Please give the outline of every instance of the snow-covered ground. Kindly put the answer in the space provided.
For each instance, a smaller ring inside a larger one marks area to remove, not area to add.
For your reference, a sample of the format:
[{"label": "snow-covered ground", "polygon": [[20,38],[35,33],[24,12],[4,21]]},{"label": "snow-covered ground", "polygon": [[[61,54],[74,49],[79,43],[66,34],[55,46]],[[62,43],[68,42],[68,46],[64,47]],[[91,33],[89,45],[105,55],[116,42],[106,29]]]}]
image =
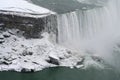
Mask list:
[{"label": "snow-covered ground", "polygon": [[24,69],[30,71],[32,70],[37,71],[47,67],[62,66],[69,66],[73,67],[74,66],[83,59],[82,58],[79,54],[79,56],[74,54],[74,56],[72,56],[73,54],[71,51],[63,47],[56,45],[49,41],[50,40],[49,35],[48,33],[44,33],[42,34],[43,38],[41,39],[26,39],[21,35],[15,32],[19,32],[19,30],[15,30],[11,29],[13,30],[0,31],[0,71],[6,70],[10,70],[21,71]]},{"label": "snow-covered ground", "polygon": [[[33,18],[35,16],[39,17],[44,16],[51,14],[55,14],[55,12],[53,12],[47,9],[33,4],[25,0],[0,0],[0,13],[9,14],[14,14],[26,16],[30,16],[31,15],[29,14],[34,14]],[[29,15],[27,15],[28,13]]]},{"label": "snow-covered ground", "polygon": [[89,57],[86,57],[86,58],[79,53],[70,50],[64,47],[59,46],[56,44],[51,42],[50,38],[48,33],[46,32],[42,34],[43,38],[39,39],[26,39],[21,35],[22,31],[17,30],[13,29],[12,30],[8,30],[2,31],[0,29],[0,71],[6,71],[11,70],[20,72],[23,71],[37,71],[41,70],[45,68],[51,67],[62,66],[71,67],[71,68],[75,67],[79,68],[84,67],[85,69],[85,65],[90,65],[92,62],[92,66],[93,64],[97,64],[97,66],[101,67],[103,67],[96,62],[98,60],[100,60],[96,58],[96,61],[95,61]]}]

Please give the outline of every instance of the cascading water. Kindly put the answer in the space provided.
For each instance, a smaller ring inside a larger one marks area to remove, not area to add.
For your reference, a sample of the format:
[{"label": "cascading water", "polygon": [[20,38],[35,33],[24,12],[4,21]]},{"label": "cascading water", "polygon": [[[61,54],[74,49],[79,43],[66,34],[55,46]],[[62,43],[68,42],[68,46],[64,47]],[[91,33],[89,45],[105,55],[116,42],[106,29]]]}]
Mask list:
[{"label": "cascading water", "polygon": [[[58,15],[58,38],[59,44],[63,45],[76,50],[79,51],[84,51],[86,54],[86,52],[90,54],[90,53],[99,55],[100,56],[107,60],[109,61],[107,62],[112,62],[113,60],[113,54],[114,46],[115,46],[118,41],[119,43],[120,35],[120,8],[119,10],[120,4],[119,6],[120,2],[119,0],[108,0],[108,2],[103,6],[95,7],[94,9],[86,10],[77,10],[74,12],[63,14]],[[103,1],[105,0],[101,0]],[[111,57],[111,61],[110,59]]]}]

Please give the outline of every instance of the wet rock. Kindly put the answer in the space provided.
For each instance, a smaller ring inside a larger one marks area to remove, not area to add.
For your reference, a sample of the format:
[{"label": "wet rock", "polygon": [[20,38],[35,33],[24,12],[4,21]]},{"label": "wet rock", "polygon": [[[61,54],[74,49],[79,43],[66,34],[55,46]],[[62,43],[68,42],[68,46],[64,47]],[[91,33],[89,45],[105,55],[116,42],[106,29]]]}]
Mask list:
[{"label": "wet rock", "polygon": [[25,73],[30,72],[35,72],[34,69],[31,69],[23,68],[22,67],[21,72]]},{"label": "wet rock", "polygon": [[49,60],[47,60],[47,62],[52,64],[59,65],[60,64],[58,59],[57,59],[53,57],[49,56]]},{"label": "wet rock", "polygon": [[23,69],[22,67],[21,72],[29,72],[31,70],[24,68]]},{"label": "wet rock", "polygon": [[76,63],[78,64],[75,65],[82,65],[84,62],[85,58],[82,58],[82,60]]}]

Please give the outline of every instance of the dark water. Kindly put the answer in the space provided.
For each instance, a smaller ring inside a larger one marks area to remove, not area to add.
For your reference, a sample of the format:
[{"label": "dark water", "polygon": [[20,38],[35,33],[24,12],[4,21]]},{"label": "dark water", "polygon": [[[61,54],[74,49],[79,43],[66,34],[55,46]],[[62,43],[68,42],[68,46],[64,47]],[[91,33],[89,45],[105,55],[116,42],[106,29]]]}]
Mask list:
[{"label": "dark water", "polygon": [[61,68],[48,68],[50,69],[46,69],[39,72],[33,73],[25,73],[9,72],[0,72],[0,80],[120,80],[120,74],[117,72],[111,69],[108,69],[100,70],[92,68],[93,69],[77,69]]}]

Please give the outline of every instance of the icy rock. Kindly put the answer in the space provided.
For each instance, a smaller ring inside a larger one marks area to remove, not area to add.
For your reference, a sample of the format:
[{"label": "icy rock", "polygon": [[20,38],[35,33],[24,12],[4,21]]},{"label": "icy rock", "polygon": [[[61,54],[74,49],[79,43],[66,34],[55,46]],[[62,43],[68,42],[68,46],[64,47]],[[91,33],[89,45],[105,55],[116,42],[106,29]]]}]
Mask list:
[{"label": "icy rock", "polygon": [[0,39],[4,39],[4,36],[2,35],[0,35]]},{"label": "icy rock", "polygon": [[30,52],[26,50],[24,50],[22,54],[22,56],[33,55],[33,52]]},{"label": "icy rock", "polygon": [[0,64],[8,65],[13,63],[11,61],[1,60],[0,59]]},{"label": "icy rock", "polygon": [[84,65],[77,65],[76,68],[80,68],[84,67]]},{"label": "icy rock", "polygon": [[59,60],[60,60],[58,56],[57,56],[55,52],[51,51],[49,54],[49,60],[47,60],[47,62],[52,64],[59,65]]},{"label": "icy rock", "polygon": [[6,61],[4,61],[3,64],[8,65],[12,64],[12,62]]},{"label": "icy rock", "polygon": [[6,32],[2,34],[4,35],[3,36],[6,38],[10,37],[10,33]]},{"label": "icy rock", "polygon": [[5,41],[6,40],[1,40],[0,38],[0,44],[4,43]]},{"label": "icy rock", "polygon": [[39,63],[37,62],[31,62],[37,65],[39,65]]},{"label": "icy rock", "polygon": [[58,59],[54,58],[49,56],[49,60],[47,60],[47,62],[52,64],[59,65],[60,64]]},{"label": "icy rock", "polygon": [[80,62],[79,60],[77,63],[77,65],[82,65],[83,64],[85,59],[83,57]]},{"label": "icy rock", "polygon": [[8,62],[15,60],[17,58],[9,57],[5,57],[3,59],[6,61],[10,61]]},{"label": "icy rock", "polygon": [[17,29],[10,29],[12,30],[8,30],[8,34],[15,35],[16,34],[21,30]]}]

